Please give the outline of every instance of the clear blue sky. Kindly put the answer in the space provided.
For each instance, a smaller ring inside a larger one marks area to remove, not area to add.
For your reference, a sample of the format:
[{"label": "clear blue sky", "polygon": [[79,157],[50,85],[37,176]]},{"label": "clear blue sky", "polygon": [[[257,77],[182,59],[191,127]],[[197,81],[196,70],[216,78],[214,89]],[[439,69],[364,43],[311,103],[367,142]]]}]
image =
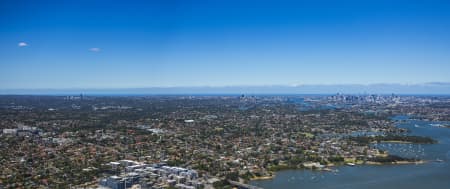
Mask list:
[{"label": "clear blue sky", "polygon": [[387,1],[382,0],[330,1],[315,0],[307,1],[220,0],[214,1],[165,0],[157,1],[114,1],[76,0],[70,1],[0,0],[0,89],[25,88],[118,88],[164,86],[218,86],[243,85],[338,84],[401,83],[450,82],[450,1],[423,0]]}]

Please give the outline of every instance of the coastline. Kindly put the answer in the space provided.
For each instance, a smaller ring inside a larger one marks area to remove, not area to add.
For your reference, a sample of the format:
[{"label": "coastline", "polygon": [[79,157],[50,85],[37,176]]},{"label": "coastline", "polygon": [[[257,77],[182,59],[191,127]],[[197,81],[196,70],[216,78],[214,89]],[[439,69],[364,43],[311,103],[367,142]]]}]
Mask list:
[{"label": "coastline", "polygon": [[[426,160],[420,160],[416,161],[403,161],[383,162],[385,163],[372,161],[367,161],[363,163],[357,163],[354,165],[362,166],[366,166],[364,165],[371,166],[376,166],[395,165],[401,165],[420,164],[424,164],[430,162]],[[249,179],[248,181],[268,180],[274,179],[276,176],[276,172],[288,170],[306,170],[306,168],[296,168],[298,169],[292,168],[294,169],[285,169],[273,172],[271,172],[271,175],[260,176],[256,176]],[[313,170],[313,169],[309,169],[307,170],[312,170],[319,172],[323,171],[328,172],[332,172],[338,170],[336,169],[329,169],[333,167],[335,168],[343,166],[349,166],[344,164],[340,164],[336,166],[327,166],[326,168]]]},{"label": "coastline", "polygon": [[384,163],[371,161],[367,161],[364,165],[399,165],[416,164],[423,164],[429,162],[425,160],[419,160],[417,161],[397,161]]},{"label": "coastline", "polygon": [[390,143],[405,144],[423,144],[421,143],[416,143],[408,141],[392,140],[385,140],[387,141],[373,142],[372,143],[372,144],[381,143]]},{"label": "coastline", "polygon": [[273,172],[272,175],[264,176],[256,176],[249,179],[249,181],[265,180],[270,180],[274,178],[276,177],[274,176],[276,176]]}]

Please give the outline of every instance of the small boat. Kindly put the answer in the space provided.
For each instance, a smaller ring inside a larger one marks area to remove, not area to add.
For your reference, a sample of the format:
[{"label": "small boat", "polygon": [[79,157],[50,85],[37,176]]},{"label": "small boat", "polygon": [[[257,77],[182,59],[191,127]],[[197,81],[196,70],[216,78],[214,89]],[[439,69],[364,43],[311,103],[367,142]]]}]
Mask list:
[{"label": "small boat", "polygon": [[436,162],[443,162],[443,160],[442,160],[438,158],[437,160],[436,158]]},{"label": "small boat", "polygon": [[355,166],[357,164],[351,163],[347,163],[348,166]]}]

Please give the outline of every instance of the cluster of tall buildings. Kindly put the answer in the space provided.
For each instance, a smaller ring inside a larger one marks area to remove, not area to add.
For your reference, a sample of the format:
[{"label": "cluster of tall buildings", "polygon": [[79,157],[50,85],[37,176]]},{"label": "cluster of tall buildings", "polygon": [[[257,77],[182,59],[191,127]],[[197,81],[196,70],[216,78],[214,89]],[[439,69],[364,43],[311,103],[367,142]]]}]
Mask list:
[{"label": "cluster of tall buildings", "polygon": [[32,127],[24,125],[18,125],[17,128],[13,129],[3,129],[3,134],[7,135],[24,136],[28,136],[37,135],[42,131],[36,127]]},{"label": "cluster of tall buildings", "polygon": [[133,187],[146,188],[162,188],[173,187],[183,189],[194,189],[201,188],[204,184],[203,182],[198,180],[199,176],[195,170],[178,167],[168,166],[164,163],[152,164],[147,164],[130,160],[121,160],[118,162],[110,162],[112,170],[123,170],[120,174],[101,179],[99,184],[101,186],[113,189],[124,189]]}]

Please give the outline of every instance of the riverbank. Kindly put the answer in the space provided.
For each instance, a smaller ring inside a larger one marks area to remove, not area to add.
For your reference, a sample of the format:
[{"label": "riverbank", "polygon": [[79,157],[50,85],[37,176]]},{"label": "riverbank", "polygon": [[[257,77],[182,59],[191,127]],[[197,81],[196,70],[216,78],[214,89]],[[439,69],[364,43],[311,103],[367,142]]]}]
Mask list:
[{"label": "riverbank", "polygon": [[250,181],[265,180],[270,180],[274,178],[275,178],[275,174],[271,173],[273,174],[269,176],[256,176],[251,178]]},{"label": "riverbank", "polygon": [[356,166],[373,165],[377,166],[390,165],[398,165],[419,164],[423,164],[429,161],[406,158],[386,153],[380,153],[375,157],[365,160],[358,160],[354,159],[338,163],[332,163],[325,165],[320,165],[320,163],[315,162],[306,163],[311,167],[306,167],[305,165],[301,166],[288,166],[284,165],[277,168],[281,168],[275,170],[277,171],[272,171],[268,172],[268,175],[254,176],[247,181],[269,180],[274,179],[276,175],[276,172],[290,170],[310,170],[316,172],[339,172],[338,168],[341,167],[347,166],[351,167]]},{"label": "riverbank", "polygon": [[430,137],[424,136],[401,135],[400,135],[380,135],[376,136],[365,136],[349,137],[350,140],[357,142],[361,144],[380,143],[394,143],[415,144],[436,144],[438,141]]},{"label": "riverbank", "polygon": [[428,161],[423,160],[420,160],[416,161],[398,161],[387,163],[383,162],[379,162],[369,161],[365,162],[365,165],[398,165],[415,164],[423,164],[427,162]]},{"label": "riverbank", "polygon": [[385,140],[387,141],[382,141],[378,142],[374,141],[375,142],[371,142],[372,144],[381,143],[391,143],[406,144],[415,144],[412,142],[406,141],[392,140]]}]

